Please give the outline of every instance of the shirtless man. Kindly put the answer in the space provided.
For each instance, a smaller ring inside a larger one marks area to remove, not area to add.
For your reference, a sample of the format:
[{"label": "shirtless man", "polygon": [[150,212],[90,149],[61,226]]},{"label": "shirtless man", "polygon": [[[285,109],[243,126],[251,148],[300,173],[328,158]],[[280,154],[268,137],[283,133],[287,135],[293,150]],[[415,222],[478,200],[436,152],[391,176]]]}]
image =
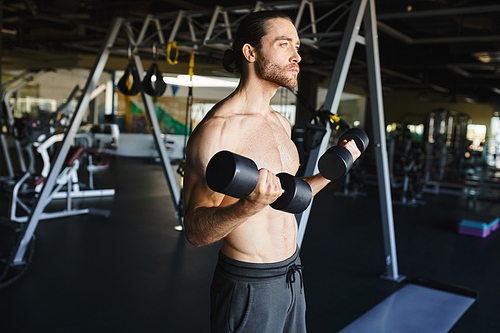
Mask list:
[{"label": "shirtless man", "polygon": [[[291,333],[306,332],[305,321],[305,300],[302,284],[302,274],[296,239],[297,235],[297,223],[294,215],[273,209],[269,205],[282,194],[280,182],[275,175],[283,171],[295,175],[299,166],[299,156],[291,137],[291,127],[286,119],[270,107],[270,100],[280,86],[296,87],[300,58],[298,53],[300,42],[297,32],[290,18],[279,12],[264,11],[251,14],[242,21],[234,38],[233,49],[226,51],[223,61],[224,69],[241,73],[241,80],[234,92],[215,106],[193,132],[188,143],[184,185],[185,195],[185,233],[189,242],[198,247],[223,240],[211,288],[211,332],[240,332]],[[206,184],[205,171],[210,158],[223,149],[252,159],[259,167],[259,179],[255,189],[248,197],[237,199],[214,192]],[[311,187],[314,196],[330,182],[319,174],[305,179]],[[354,160],[361,154],[353,141],[341,143],[352,153]]]}]

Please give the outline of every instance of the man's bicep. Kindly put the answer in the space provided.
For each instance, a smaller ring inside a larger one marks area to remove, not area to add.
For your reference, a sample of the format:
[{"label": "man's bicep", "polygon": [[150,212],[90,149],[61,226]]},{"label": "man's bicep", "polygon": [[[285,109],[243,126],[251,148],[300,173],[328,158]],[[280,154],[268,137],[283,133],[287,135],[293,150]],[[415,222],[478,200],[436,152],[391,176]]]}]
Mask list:
[{"label": "man's bicep", "polygon": [[227,148],[228,143],[223,140],[222,129],[222,125],[212,121],[198,129],[196,135],[192,136],[189,143],[188,143],[184,186],[186,214],[199,207],[215,207],[219,206],[225,196],[210,189],[207,184],[205,174],[207,166],[211,158],[219,151]]},{"label": "man's bicep", "polygon": [[223,195],[215,192],[210,189],[207,184],[204,176],[192,174],[187,180],[186,185],[184,189],[185,195],[185,205],[186,215],[193,211],[195,209],[199,207],[215,207],[219,206],[223,199]]}]

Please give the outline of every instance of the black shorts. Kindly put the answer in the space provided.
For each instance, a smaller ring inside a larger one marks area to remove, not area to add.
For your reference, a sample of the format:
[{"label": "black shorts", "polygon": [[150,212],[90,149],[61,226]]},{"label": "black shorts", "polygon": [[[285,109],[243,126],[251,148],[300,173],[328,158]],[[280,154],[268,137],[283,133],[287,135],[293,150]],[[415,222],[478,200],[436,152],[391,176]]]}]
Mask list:
[{"label": "black shorts", "polygon": [[264,264],[242,262],[229,258],[220,252],[211,287],[211,332],[216,333],[235,332],[242,333],[246,332],[257,333],[306,333],[305,320],[306,306],[302,275],[302,268],[298,251],[293,256],[281,262]]}]

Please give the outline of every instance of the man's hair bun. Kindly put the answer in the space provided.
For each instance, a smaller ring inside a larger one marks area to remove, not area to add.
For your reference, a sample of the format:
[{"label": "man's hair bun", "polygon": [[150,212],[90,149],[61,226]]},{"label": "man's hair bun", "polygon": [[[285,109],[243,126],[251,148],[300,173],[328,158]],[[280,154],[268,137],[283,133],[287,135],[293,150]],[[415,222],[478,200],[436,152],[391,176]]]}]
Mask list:
[{"label": "man's hair bun", "polygon": [[222,60],[222,65],[225,70],[232,73],[238,72],[234,50],[230,49],[227,49],[224,53]]}]

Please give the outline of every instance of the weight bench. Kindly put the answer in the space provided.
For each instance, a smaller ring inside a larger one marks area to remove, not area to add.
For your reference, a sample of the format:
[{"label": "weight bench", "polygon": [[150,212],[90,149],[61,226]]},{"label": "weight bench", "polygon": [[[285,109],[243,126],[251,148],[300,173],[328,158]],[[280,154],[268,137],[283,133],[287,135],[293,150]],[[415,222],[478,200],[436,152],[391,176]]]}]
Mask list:
[{"label": "weight bench", "polygon": [[[75,175],[79,167],[79,158],[85,150],[85,146],[75,146],[70,148],[64,163],[64,169],[59,175],[56,181],[57,185],[43,205],[45,207],[61,193],[62,188],[66,185],[66,193],[63,195],[66,200],[66,209],[58,212],[43,212],[40,218],[42,220],[70,216],[86,214],[101,215],[109,218],[110,213],[109,210],[93,209],[94,208],[76,209],[72,209],[72,184]],[[28,221],[28,216],[17,216],[17,207],[20,206],[26,213],[30,214],[31,212],[29,205],[19,198],[19,191],[22,185],[30,181],[36,186],[43,186],[44,176],[32,177],[28,171],[15,185],[12,192],[12,196],[10,208],[10,219],[15,222],[24,223]],[[38,179],[42,181],[39,185],[34,181]]]}]

